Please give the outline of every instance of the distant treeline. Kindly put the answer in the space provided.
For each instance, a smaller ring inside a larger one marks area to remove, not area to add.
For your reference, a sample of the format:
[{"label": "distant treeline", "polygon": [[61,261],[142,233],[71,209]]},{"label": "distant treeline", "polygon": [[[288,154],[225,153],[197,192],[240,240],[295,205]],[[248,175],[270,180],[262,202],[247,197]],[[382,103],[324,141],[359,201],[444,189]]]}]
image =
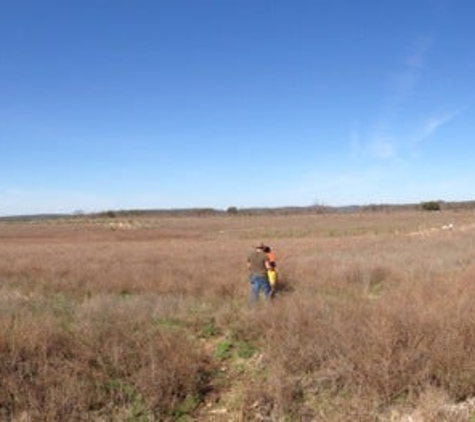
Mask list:
[{"label": "distant treeline", "polygon": [[77,211],[71,214],[46,214],[10,216],[0,217],[0,221],[27,221],[50,220],[69,218],[108,218],[148,216],[150,217],[157,216],[182,217],[197,216],[234,216],[239,215],[243,216],[262,215],[297,215],[343,213],[393,212],[398,211],[442,211],[446,210],[455,211],[470,210],[475,209],[475,201],[446,202],[441,200],[435,201],[427,201],[416,204],[377,204],[342,206],[341,207],[318,205],[296,207],[298,206],[266,208],[240,208],[232,206],[224,210],[208,208],[164,209],[122,210],[111,210],[92,213],[88,213]]}]

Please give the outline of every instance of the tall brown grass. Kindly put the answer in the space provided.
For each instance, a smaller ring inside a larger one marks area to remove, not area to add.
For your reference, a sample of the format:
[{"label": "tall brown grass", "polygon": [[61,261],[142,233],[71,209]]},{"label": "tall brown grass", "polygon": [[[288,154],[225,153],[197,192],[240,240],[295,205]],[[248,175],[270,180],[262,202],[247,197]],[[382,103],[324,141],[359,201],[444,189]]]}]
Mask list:
[{"label": "tall brown grass", "polygon": [[[433,421],[441,415],[435,407],[475,397],[475,307],[473,303],[475,268],[475,215],[466,211],[433,213],[422,212],[280,216],[135,217],[117,225],[116,219],[82,219],[35,223],[0,222],[0,420],[214,420],[206,410],[210,397],[224,394],[220,369],[224,362],[209,352],[209,343],[224,338],[236,344],[247,344],[257,351],[258,360],[240,380],[239,390],[231,361],[228,374],[227,394],[236,393],[225,416],[244,420],[389,420],[396,410],[402,414],[417,411]],[[282,286],[273,303],[249,306],[245,259],[250,247],[264,240],[276,250]],[[451,231],[441,229],[448,223],[455,225]],[[427,397],[437,397],[432,408]]]}]

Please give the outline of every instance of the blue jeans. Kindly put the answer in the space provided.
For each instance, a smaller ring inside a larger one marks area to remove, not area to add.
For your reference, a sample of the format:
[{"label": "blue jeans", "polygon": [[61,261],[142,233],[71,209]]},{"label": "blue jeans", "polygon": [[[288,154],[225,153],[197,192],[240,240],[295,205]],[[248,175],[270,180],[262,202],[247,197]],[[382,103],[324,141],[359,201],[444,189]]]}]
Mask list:
[{"label": "blue jeans", "polygon": [[251,302],[256,302],[258,299],[260,290],[262,289],[265,299],[270,299],[271,288],[268,280],[266,276],[262,276],[254,274],[250,274],[249,279],[251,288],[251,292],[250,297]]}]

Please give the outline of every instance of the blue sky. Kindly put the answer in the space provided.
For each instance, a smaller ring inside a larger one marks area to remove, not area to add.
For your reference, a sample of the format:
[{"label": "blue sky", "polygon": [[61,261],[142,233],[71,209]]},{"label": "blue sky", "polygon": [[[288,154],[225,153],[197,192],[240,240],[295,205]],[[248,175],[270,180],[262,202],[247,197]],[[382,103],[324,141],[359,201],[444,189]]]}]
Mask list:
[{"label": "blue sky", "polygon": [[439,200],[474,200],[475,112],[475,2],[468,0],[14,0],[0,1],[0,215],[127,209],[206,207],[218,208],[397,203]]}]

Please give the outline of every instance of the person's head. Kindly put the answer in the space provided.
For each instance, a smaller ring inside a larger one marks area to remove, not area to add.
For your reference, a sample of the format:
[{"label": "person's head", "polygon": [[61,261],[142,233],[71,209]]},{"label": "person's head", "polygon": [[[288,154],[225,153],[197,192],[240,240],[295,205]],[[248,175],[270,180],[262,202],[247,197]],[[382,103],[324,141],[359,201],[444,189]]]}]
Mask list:
[{"label": "person's head", "polygon": [[263,249],[264,252],[267,253],[271,252],[271,250],[270,246],[264,246]]}]

